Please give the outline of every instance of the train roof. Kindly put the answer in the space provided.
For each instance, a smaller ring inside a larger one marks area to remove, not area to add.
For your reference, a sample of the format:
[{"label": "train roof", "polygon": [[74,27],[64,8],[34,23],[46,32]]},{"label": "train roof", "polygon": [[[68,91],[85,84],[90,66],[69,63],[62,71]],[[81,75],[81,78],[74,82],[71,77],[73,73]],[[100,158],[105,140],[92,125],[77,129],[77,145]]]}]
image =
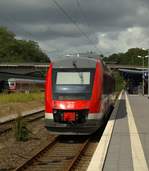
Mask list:
[{"label": "train roof", "polygon": [[53,68],[95,68],[96,66],[97,61],[101,62],[101,59],[99,57],[95,58],[90,57],[86,56],[87,57],[83,56],[80,57],[76,56],[68,56],[68,57],[61,59],[58,60],[53,62]]},{"label": "train roof", "polygon": [[16,78],[10,78],[9,77],[8,82],[17,82],[22,83],[20,82],[25,83],[43,83],[46,81],[44,80],[30,79]]}]

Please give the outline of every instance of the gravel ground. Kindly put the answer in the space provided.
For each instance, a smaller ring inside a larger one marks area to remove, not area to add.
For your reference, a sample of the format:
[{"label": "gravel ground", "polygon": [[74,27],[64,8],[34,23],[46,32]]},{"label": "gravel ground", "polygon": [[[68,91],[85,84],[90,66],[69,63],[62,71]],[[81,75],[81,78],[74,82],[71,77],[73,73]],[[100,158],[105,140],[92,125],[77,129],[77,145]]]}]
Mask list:
[{"label": "gravel ground", "polygon": [[94,142],[90,143],[87,149],[80,158],[80,160],[75,163],[77,163],[76,166],[71,170],[74,171],[86,171],[93,155],[95,150],[96,150],[96,148],[99,142]]},{"label": "gravel ground", "polygon": [[0,137],[0,170],[12,170],[15,168],[24,161],[30,157],[34,154],[45,144],[50,141],[50,140],[53,136],[54,135],[50,135],[48,131],[44,128],[44,126],[43,122],[40,121],[40,124],[39,122],[34,123],[28,127],[31,131],[32,133],[30,136],[29,140],[25,142],[20,142],[16,141],[14,137],[12,132],[7,133],[7,135],[3,136]]},{"label": "gravel ground", "polygon": [[19,103],[20,102],[14,103],[12,103],[0,105],[0,117],[6,116],[8,115],[15,114],[23,112],[27,110],[28,111],[44,106],[43,102],[39,101],[31,101],[29,102],[25,102],[27,103],[23,102]]}]

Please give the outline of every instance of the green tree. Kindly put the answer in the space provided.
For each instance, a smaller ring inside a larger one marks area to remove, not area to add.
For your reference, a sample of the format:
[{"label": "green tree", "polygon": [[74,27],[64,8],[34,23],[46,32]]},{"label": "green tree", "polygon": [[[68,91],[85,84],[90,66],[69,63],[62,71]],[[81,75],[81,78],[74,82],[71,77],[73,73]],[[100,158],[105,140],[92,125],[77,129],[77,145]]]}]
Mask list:
[{"label": "green tree", "polygon": [[[114,62],[118,64],[127,65],[133,65],[142,66],[142,59],[138,58],[138,56],[146,56],[148,52],[146,51],[148,50],[144,50],[140,48],[130,48],[132,49],[127,49],[129,50],[125,53],[117,53],[117,54],[115,53],[111,55],[107,58],[106,59],[107,64],[108,62],[111,63],[109,62],[113,63],[111,62],[115,63]],[[145,59],[145,64],[147,67],[147,59]]]},{"label": "green tree", "polygon": [[42,51],[39,46],[37,42],[30,40],[18,40],[15,38],[15,34],[10,31],[6,28],[4,27],[0,27],[0,63],[10,63],[26,62],[24,63],[33,62],[49,62],[48,56],[43,52]]}]

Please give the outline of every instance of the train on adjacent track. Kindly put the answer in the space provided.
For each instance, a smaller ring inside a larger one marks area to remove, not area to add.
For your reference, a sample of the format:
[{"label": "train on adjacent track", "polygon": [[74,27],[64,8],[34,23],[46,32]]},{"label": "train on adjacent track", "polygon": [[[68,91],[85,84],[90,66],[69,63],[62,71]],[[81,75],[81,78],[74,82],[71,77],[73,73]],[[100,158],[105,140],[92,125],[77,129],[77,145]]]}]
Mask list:
[{"label": "train on adjacent track", "polygon": [[45,80],[30,79],[18,78],[9,78],[8,80],[2,81],[0,83],[0,91],[3,92],[9,92],[7,93],[16,92],[28,92],[43,91],[45,90]]},{"label": "train on adjacent track", "polygon": [[103,62],[100,57],[96,56],[91,57],[87,55],[72,55],[72,56],[61,59],[51,63],[48,70],[46,78],[45,91],[45,127],[52,133],[56,134],[77,135],[86,135],[91,134],[97,130],[98,128],[102,126],[105,117],[107,116],[113,105],[113,101],[112,97],[114,92],[115,81],[110,71]]}]

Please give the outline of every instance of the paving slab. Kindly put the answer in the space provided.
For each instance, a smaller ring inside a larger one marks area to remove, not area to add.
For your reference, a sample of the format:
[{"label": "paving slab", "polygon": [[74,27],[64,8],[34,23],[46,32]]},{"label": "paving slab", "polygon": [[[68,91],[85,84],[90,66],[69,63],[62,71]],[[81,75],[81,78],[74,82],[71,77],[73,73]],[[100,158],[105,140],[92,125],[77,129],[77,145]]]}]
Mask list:
[{"label": "paving slab", "polygon": [[128,96],[131,107],[134,116],[135,124],[136,122],[137,131],[138,131],[142,146],[146,160],[146,161],[149,168],[149,98],[148,100],[147,96],[137,95],[130,95]]},{"label": "paving slab", "polygon": [[88,171],[121,171],[148,171],[149,169],[149,100],[147,96],[135,95],[129,95],[125,92],[122,92],[117,101],[118,106],[111,115],[100,141],[89,165]]},{"label": "paving slab", "polygon": [[129,131],[128,125],[128,121],[126,109],[126,104],[124,95],[123,95],[121,100],[120,101],[119,109],[118,110],[114,128],[108,151],[103,170],[106,171],[133,171],[133,164],[132,160],[131,147]]}]

